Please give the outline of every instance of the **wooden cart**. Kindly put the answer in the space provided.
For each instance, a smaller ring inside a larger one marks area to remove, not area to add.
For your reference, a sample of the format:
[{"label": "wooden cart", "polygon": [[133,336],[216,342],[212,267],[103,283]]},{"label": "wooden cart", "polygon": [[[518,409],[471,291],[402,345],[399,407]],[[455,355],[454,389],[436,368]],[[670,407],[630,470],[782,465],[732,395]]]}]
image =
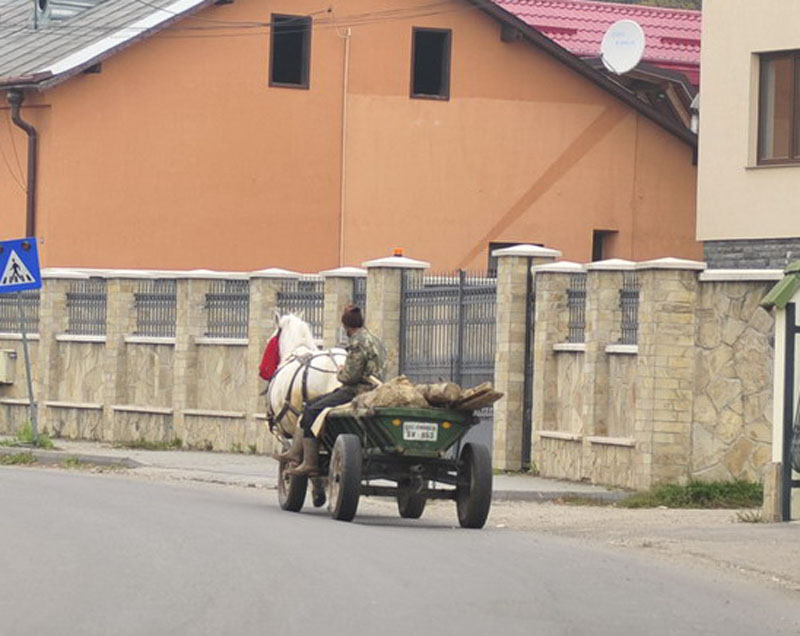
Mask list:
[{"label": "wooden cart", "polygon": [[[377,408],[371,415],[360,415],[344,410],[334,410],[328,414],[320,436],[320,477],[314,479],[314,506],[322,506],[326,498],[333,519],[349,521],[355,517],[360,495],[392,497],[396,499],[400,516],[406,518],[420,518],[429,499],[451,499],[455,501],[459,523],[464,528],[481,528],[485,523],[491,505],[492,483],[491,456],[485,444],[463,443],[464,434],[478,421],[471,411],[436,408],[393,408]],[[309,478],[288,475],[282,463],[279,478],[279,501],[283,510],[300,511],[304,504]]]}]

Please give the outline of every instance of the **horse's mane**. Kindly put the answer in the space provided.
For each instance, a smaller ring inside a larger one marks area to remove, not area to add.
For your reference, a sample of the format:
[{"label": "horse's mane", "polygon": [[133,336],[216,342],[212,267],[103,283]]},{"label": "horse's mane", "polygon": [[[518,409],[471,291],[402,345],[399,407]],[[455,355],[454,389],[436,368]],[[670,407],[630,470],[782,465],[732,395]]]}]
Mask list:
[{"label": "horse's mane", "polygon": [[280,340],[280,356],[282,360],[300,347],[304,347],[313,351],[318,349],[310,327],[306,322],[299,317],[293,314],[287,314],[281,317],[278,324],[281,331]]}]

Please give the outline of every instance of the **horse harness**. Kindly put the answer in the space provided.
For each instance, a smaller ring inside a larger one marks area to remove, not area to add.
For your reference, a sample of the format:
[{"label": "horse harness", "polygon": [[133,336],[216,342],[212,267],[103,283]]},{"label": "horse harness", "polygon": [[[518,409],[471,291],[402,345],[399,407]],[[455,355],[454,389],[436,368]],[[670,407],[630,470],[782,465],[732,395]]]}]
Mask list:
[{"label": "horse harness", "polygon": [[[289,412],[299,417],[302,411],[294,407],[291,403],[291,397],[295,383],[302,371],[301,382],[301,392],[303,405],[308,401],[307,384],[308,373],[312,370],[329,374],[336,373],[335,370],[324,369],[311,365],[314,360],[321,357],[329,357],[336,365],[336,361],[331,351],[313,353],[311,352],[299,355],[292,354],[279,366],[270,380],[264,392],[267,396],[267,419],[271,432],[275,429],[284,416]],[[300,362],[292,377],[280,409],[276,414],[272,406],[272,402],[269,398],[270,391],[273,383],[283,369],[289,364],[296,361]]]}]

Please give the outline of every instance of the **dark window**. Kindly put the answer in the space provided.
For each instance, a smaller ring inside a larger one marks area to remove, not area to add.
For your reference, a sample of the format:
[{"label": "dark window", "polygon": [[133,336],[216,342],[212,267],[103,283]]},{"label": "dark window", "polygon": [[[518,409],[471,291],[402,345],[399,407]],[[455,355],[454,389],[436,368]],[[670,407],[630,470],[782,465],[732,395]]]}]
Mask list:
[{"label": "dark window", "polygon": [[592,257],[591,259],[593,262],[607,259],[609,251],[610,244],[617,232],[614,230],[593,230]]},{"label": "dark window", "polygon": [[311,26],[311,18],[300,16],[293,16],[273,14],[271,18],[271,48],[270,85],[298,87],[309,88],[309,65]]},{"label": "dark window", "polygon": [[766,55],[761,56],[761,66],[759,90],[759,137],[758,164],[800,162],[800,133],[798,100],[800,65],[800,51]]},{"label": "dark window", "polygon": [[413,37],[412,50],[412,83],[411,96],[416,97],[442,99],[449,99],[450,83],[450,65],[451,31],[447,30],[414,28],[412,32]]}]

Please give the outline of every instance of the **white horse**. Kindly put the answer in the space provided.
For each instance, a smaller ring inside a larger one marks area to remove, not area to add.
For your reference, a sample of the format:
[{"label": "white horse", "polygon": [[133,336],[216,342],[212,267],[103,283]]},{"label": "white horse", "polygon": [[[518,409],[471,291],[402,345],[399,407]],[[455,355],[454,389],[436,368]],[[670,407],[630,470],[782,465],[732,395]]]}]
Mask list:
[{"label": "white horse", "polygon": [[293,314],[289,314],[279,317],[276,313],[276,330],[271,337],[279,339],[280,363],[267,388],[267,406],[271,429],[275,428],[285,438],[294,435],[304,403],[336,389],[340,384],[336,377],[337,370],[345,362],[346,354],[345,349],[337,348],[322,350],[317,347],[309,325],[299,317]]}]

